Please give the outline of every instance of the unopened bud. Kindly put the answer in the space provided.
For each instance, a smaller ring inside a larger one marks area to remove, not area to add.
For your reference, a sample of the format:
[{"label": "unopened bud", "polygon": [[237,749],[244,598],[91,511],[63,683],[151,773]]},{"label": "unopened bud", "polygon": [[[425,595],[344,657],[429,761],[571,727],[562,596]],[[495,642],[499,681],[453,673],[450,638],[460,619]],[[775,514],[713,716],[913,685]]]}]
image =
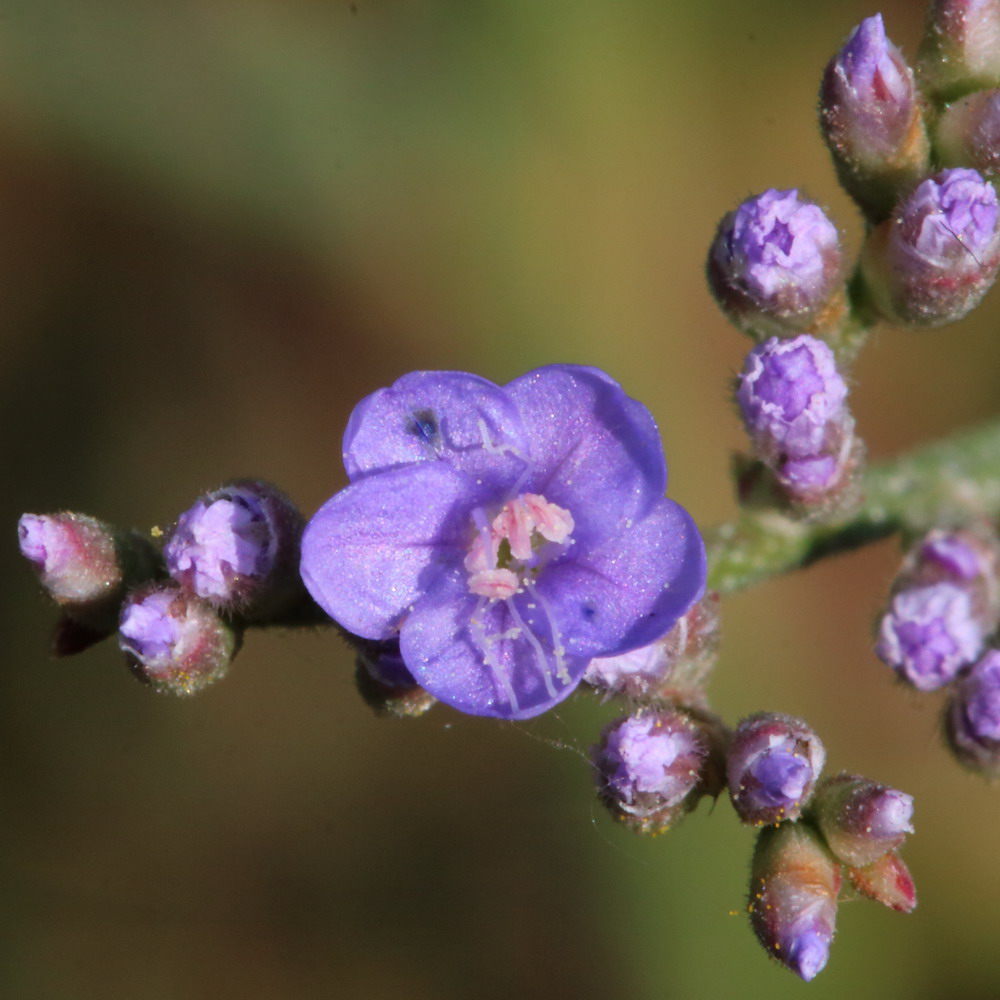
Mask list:
[{"label": "unopened bud", "polygon": [[137,532],[120,532],[107,523],[83,514],[61,513],[49,515],[23,514],[18,525],[21,552],[33,565],[46,592],[62,609],[69,621],[59,629],[74,638],[56,644],[56,653],[74,652],[88,644],[78,642],[82,630],[97,638],[110,634],[116,629],[120,605],[126,589],[162,572],[162,564],[152,544]]},{"label": "unopened bud", "polygon": [[840,867],[826,849],[818,833],[803,823],[785,823],[760,831],[753,859],[748,907],[752,926],[760,942],[770,955],[806,981],[812,980],[826,965],[835,930],[838,896],[841,882]]},{"label": "unopened bud", "polygon": [[913,75],[898,49],[886,37],[881,15],[877,14],[859,23],[825,71],[820,94],[821,129],[834,159],[842,185],[873,220],[887,217],[899,194],[926,173],[929,160],[929,147]]},{"label": "unopened bud", "polygon": [[584,675],[584,681],[605,695],[622,697],[644,704],[654,701],[671,701],[680,705],[703,705],[705,701],[705,685],[716,659],[720,637],[719,624],[719,596],[717,592],[709,592],[682,617],[665,636],[650,645],[620,655],[592,658]]},{"label": "unopened bud", "polygon": [[861,868],[848,867],[847,872],[851,884],[862,894],[898,912],[909,913],[916,907],[917,903],[914,881],[906,865],[895,851],[889,851],[869,865]]},{"label": "unopened bud", "polygon": [[951,101],[972,91],[1000,86],[1000,0],[933,0],[929,10],[925,35],[918,54],[918,72],[924,89],[939,101]]},{"label": "unopened bud", "polygon": [[399,717],[415,717],[423,714],[436,703],[436,699],[418,685],[400,655],[398,639],[382,641],[371,641],[357,638],[352,640],[356,650],[356,668],[355,679],[357,688],[363,699],[377,714]]},{"label": "unopened bud", "polygon": [[828,345],[809,335],[783,340],[773,338],[755,347],[748,355],[740,375],[736,395],[745,426],[759,457],[771,470],[788,500],[803,509],[823,509],[845,499],[859,470],[860,452],[854,437],[854,422],[846,406],[847,387]]},{"label": "unopened bud", "polygon": [[861,271],[874,305],[884,317],[895,323],[916,327],[931,327],[957,321],[977,306],[992,285],[1000,265],[1000,216],[995,189],[974,170],[951,167],[920,183],[897,207],[892,217],[875,228],[868,237],[861,259]]},{"label": "unopened bud", "polygon": [[274,486],[260,481],[245,480],[233,483],[207,494],[181,516],[164,552],[170,575],[188,589],[221,610],[238,614],[245,619],[259,621],[274,618],[305,597],[298,571],[299,546],[304,520],[294,504]]},{"label": "unopened bud", "polygon": [[238,639],[233,630],[208,603],[172,584],[146,586],[130,594],[122,609],[118,641],[135,675],[158,690],[183,695],[190,695],[223,676],[238,648]]},{"label": "unopened bud", "polygon": [[613,722],[603,731],[601,743],[592,749],[599,797],[617,819],[638,833],[656,834],[664,831],[698,802],[697,792],[708,750],[698,726],[686,715],[674,709],[641,711]]},{"label": "unopened bud", "polygon": [[982,650],[985,638],[982,626],[976,619],[969,593],[957,584],[944,582],[927,586],[903,590],[896,594],[881,622],[875,652],[884,663],[893,668],[904,681],[921,691],[934,691],[952,681],[962,668],[973,661]]},{"label": "unopened bud", "polygon": [[801,720],[777,713],[759,713],[741,721],[734,733],[727,755],[727,780],[733,805],[742,821],[755,825],[774,824],[799,817],[810,798],[825,761],[825,749],[815,732]]},{"label": "unopened bud", "polygon": [[912,828],[913,801],[911,796],[890,787],[878,784],[860,776],[842,774],[825,781],[818,787],[811,810],[830,849],[842,862],[854,867],[863,867],[872,863],[887,852],[899,847]]},{"label": "unopened bud", "polygon": [[990,649],[957,684],[944,714],[944,727],[947,743],[959,762],[971,770],[990,778],[1000,777],[1000,651]]},{"label": "unopened bud", "polygon": [[935,145],[941,161],[948,166],[969,167],[977,171],[988,181],[995,182],[1000,179],[1000,88],[972,94],[947,107],[935,125]]},{"label": "unopened bud", "polygon": [[707,269],[709,284],[720,306],[738,327],[759,337],[804,332],[826,333],[837,325],[845,309],[842,256],[838,231],[818,205],[800,196],[795,189],[780,191],[772,189],[746,201],[722,219],[710,250]]}]

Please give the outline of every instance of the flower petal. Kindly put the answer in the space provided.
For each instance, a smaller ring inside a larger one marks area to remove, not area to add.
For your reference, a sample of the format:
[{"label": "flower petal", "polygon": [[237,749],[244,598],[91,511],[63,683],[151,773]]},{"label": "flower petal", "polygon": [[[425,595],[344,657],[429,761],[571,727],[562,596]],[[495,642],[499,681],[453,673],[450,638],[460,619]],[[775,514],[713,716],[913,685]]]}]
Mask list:
[{"label": "flower petal", "polygon": [[522,720],[540,714],[566,698],[577,687],[588,662],[584,657],[554,656],[551,637],[543,621],[533,626],[528,634],[523,603],[518,611],[519,601],[492,601],[469,594],[463,574],[457,573],[439,579],[436,586],[419,601],[403,625],[400,637],[403,658],[419,685],[445,703],[467,714]]},{"label": "flower petal", "polygon": [[405,375],[388,388],[380,389],[363,400],[353,411],[345,433],[343,450],[346,469],[351,480],[403,465],[434,460],[446,461],[475,480],[483,480],[487,489],[495,493],[513,483],[525,470],[528,447],[516,407],[505,391],[482,377],[460,372],[421,371]]},{"label": "flower petal", "polygon": [[466,513],[476,490],[469,479],[444,462],[425,462],[385,472],[356,482],[335,495],[313,516],[302,537],[301,573],[307,588],[318,604],[346,629],[367,639],[384,639],[393,634],[401,617],[442,571],[461,563],[468,540],[470,519]]},{"label": "flower petal", "polygon": [[706,558],[703,543],[695,525],[685,510],[669,499],[661,498],[647,517],[637,522],[627,522],[619,533],[594,550],[578,552],[573,548],[565,558],[546,567],[538,578],[537,588],[549,607],[569,654],[586,657],[615,655],[651,643],[666,633],[703,593],[706,575]]},{"label": "flower petal", "polygon": [[580,535],[600,539],[617,530],[626,518],[641,519],[666,488],[666,465],[656,424],[646,407],[627,396],[616,382],[597,369],[570,365],[554,365],[532,371],[507,385],[506,390],[517,405],[530,443],[532,470],[523,487],[571,511]]}]

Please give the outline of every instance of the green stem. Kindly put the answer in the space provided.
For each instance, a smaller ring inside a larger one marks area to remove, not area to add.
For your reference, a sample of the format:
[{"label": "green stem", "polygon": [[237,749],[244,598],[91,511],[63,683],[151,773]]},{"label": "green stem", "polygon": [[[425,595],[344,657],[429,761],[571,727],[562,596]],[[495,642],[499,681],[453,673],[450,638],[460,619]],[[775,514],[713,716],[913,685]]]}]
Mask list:
[{"label": "green stem", "polygon": [[737,520],[715,527],[706,533],[709,561],[709,587],[723,593],[739,590],[773,576],[804,567],[826,556],[857,548],[900,531],[917,532],[938,524],[961,523],[980,516],[995,520],[1000,514],[1000,418],[897,458],[872,465],[863,476],[863,503],[849,514],[821,524],[798,522],[775,510],[744,512]]}]

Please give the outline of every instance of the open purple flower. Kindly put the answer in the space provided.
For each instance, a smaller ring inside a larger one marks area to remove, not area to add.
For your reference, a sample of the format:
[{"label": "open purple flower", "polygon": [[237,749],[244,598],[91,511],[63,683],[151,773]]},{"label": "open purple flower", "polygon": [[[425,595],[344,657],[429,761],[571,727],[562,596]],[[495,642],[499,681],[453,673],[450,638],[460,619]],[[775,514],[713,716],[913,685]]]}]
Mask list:
[{"label": "open purple flower", "polygon": [[476,376],[457,372],[414,372],[363,400],[352,414],[344,439],[344,458],[351,484],[326,503],[307,526],[302,543],[302,577],[315,600],[346,629],[366,639],[385,640],[398,634],[403,661],[422,688],[463,712],[507,718],[528,718],[554,706],[576,687],[590,659],[639,648],[664,634],[701,594],[705,578],[705,548],[685,510],[665,498],[666,470],[658,431],[650,413],[600,370],[555,364],[530,372],[502,388]]}]

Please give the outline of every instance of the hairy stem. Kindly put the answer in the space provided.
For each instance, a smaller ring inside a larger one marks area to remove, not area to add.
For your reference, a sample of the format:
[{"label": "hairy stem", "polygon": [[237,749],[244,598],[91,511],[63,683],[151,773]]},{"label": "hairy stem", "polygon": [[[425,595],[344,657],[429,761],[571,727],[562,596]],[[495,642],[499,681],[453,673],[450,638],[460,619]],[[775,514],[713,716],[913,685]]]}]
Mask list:
[{"label": "hairy stem", "polygon": [[847,516],[819,524],[800,523],[775,510],[748,511],[736,520],[710,529],[706,534],[709,559],[709,587],[723,593],[738,590],[776,575],[807,566],[829,555],[854,549],[899,531],[918,532],[939,523],[954,524],[978,517],[994,520],[1000,515],[1000,418],[904,455],[872,465],[863,476],[863,503]]}]

